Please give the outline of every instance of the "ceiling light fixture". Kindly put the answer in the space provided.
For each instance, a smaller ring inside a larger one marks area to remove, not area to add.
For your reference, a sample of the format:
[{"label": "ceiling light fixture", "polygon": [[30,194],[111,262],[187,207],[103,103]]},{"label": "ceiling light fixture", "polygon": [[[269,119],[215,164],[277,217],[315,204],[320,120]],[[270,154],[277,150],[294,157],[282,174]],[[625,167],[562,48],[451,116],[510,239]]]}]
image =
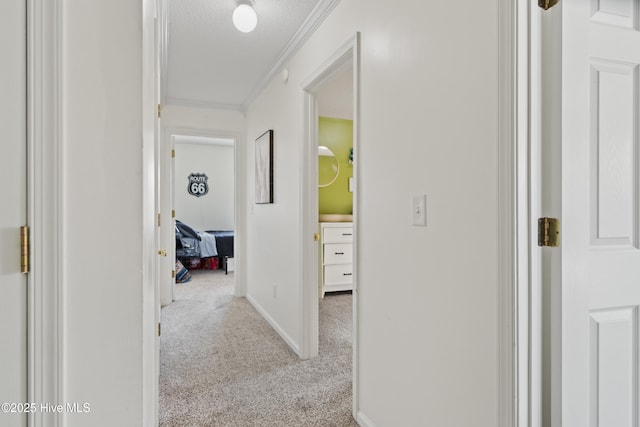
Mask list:
[{"label": "ceiling light fixture", "polygon": [[233,23],[238,30],[245,33],[249,33],[255,29],[257,24],[257,16],[253,7],[255,2],[252,0],[236,0],[236,7],[232,15]]}]

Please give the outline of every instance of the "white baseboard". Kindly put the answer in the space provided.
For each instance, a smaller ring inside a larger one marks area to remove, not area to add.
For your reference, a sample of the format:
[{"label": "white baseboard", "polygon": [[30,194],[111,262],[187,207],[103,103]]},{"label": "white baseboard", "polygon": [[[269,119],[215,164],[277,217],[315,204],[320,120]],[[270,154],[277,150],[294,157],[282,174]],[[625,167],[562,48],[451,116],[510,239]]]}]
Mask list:
[{"label": "white baseboard", "polygon": [[247,295],[246,298],[250,303],[258,312],[271,326],[292,350],[300,357],[300,350],[299,346],[279,325],[261,306],[258,302],[249,295]]},{"label": "white baseboard", "polygon": [[357,420],[358,424],[362,427],[375,427],[375,424],[365,415],[361,412],[359,411],[357,414]]}]

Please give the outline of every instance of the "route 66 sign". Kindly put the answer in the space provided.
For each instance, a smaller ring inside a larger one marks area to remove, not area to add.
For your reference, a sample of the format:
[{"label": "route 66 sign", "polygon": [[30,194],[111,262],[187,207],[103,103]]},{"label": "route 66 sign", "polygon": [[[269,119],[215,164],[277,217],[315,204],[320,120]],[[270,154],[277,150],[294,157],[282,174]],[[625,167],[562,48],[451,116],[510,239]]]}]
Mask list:
[{"label": "route 66 sign", "polygon": [[194,196],[199,197],[206,195],[208,192],[208,178],[206,174],[202,173],[191,173],[188,178],[188,193]]}]

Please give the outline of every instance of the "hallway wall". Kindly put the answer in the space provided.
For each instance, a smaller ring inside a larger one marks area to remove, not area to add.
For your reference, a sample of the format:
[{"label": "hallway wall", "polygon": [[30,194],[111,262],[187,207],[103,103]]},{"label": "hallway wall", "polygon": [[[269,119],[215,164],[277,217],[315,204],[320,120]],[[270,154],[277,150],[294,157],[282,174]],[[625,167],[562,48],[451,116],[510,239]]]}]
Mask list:
[{"label": "hallway wall", "polygon": [[[420,425],[496,427],[497,419],[498,346],[497,341],[497,243],[498,39],[498,1],[425,2],[417,0],[402,2],[352,0],[341,2],[289,64],[289,82],[275,78],[247,110],[247,126],[248,256],[252,264],[248,272],[248,295],[259,304],[296,348],[300,341],[301,291],[300,205],[302,174],[300,167],[303,114],[301,84],[357,31],[361,31],[361,76],[360,145],[356,157],[359,169],[358,183],[357,242],[359,250],[357,261],[359,318],[357,406],[362,424],[372,426]],[[269,128],[275,131],[275,204],[253,205],[253,170],[254,154],[251,142]],[[411,199],[415,194],[427,194],[427,227],[411,226]]]},{"label": "hallway wall", "polygon": [[[60,324],[50,326],[60,328],[60,335],[45,338],[56,341],[59,400],[51,405],[79,402],[90,404],[90,413],[64,413],[55,415],[66,427],[91,426],[97,427],[154,424],[154,391],[144,388],[145,381],[153,385],[153,365],[154,353],[153,349],[157,334],[154,318],[155,306],[153,296],[154,219],[153,186],[154,166],[154,131],[155,109],[153,70],[154,65],[153,28],[154,3],[150,0],[94,2],[79,0],[58,0],[55,4],[59,27],[57,50],[49,53],[60,61],[56,65],[55,120],[59,128],[54,138],[60,138],[63,149],[55,154],[55,162],[63,166],[59,179],[60,197],[54,216],[62,262],[58,267],[60,286],[52,296],[60,306]],[[44,301],[42,316],[49,316],[49,307]],[[57,375],[41,366],[45,377]]]}]

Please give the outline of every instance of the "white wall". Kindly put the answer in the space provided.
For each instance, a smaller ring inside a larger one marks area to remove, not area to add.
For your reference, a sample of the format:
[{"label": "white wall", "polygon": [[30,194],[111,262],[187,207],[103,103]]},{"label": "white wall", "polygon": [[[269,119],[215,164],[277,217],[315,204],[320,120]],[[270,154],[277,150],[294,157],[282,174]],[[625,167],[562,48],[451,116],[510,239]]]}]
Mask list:
[{"label": "white wall", "polygon": [[[214,230],[234,230],[234,147],[230,145],[222,145],[181,142],[175,144],[175,171],[174,190],[176,218],[199,231]],[[205,173],[208,178],[208,193],[200,198],[188,193],[188,178],[191,173]]]},{"label": "white wall", "polygon": [[245,118],[243,113],[236,111],[198,108],[176,105],[164,105],[162,112],[162,121],[163,129],[173,129],[178,128],[198,130],[202,131],[208,134],[214,134],[219,137],[240,135],[244,135],[245,129]]},{"label": "white wall", "polygon": [[[60,80],[57,109],[63,149],[55,158],[64,168],[60,180],[62,194],[59,200],[62,256],[63,262],[59,270],[62,286],[56,300],[63,314],[58,352],[61,356],[60,401],[52,403],[87,402],[92,406],[89,414],[61,414],[65,426],[104,426],[153,424],[152,403],[157,397],[143,388],[143,378],[153,374],[154,316],[153,279],[154,227],[153,184],[154,168],[154,119],[155,113],[153,67],[153,2],[124,0],[89,2],[82,0],[61,0],[56,3],[60,11],[60,51],[52,52],[61,61],[55,71]],[[143,360],[150,368],[144,371]]]},{"label": "white wall", "polygon": [[318,115],[320,116],[353,120],[353,67],[347,67],[331,78],[328,82],[324,83],[316,95],[318,110]]},{"label": "white wall", "polygon": [[[253,149],[250,143],[247,150],[248,234],[248,295],[296,345],[300,342],[301,278],[300,240],[301,146],[303,115],[301,83],[357,31],[361,31],[361,85],[360,144],[356,159],[360,173],[357,212],[359,335],[357,406],[362,416],[376,426],[419,425],[496,427],[497,421],[497,264],[497,240],[498,42],[498,1],[425,2],[416,0],[402,2],[353,0],[341,2],[289,64],[289,82],[274,80],[247,110],[247,137],[250,142],[269,128],[275,131],[275,205],[253,205]],[[412,194],[427,194],[427,228],[410,226]]]}]

